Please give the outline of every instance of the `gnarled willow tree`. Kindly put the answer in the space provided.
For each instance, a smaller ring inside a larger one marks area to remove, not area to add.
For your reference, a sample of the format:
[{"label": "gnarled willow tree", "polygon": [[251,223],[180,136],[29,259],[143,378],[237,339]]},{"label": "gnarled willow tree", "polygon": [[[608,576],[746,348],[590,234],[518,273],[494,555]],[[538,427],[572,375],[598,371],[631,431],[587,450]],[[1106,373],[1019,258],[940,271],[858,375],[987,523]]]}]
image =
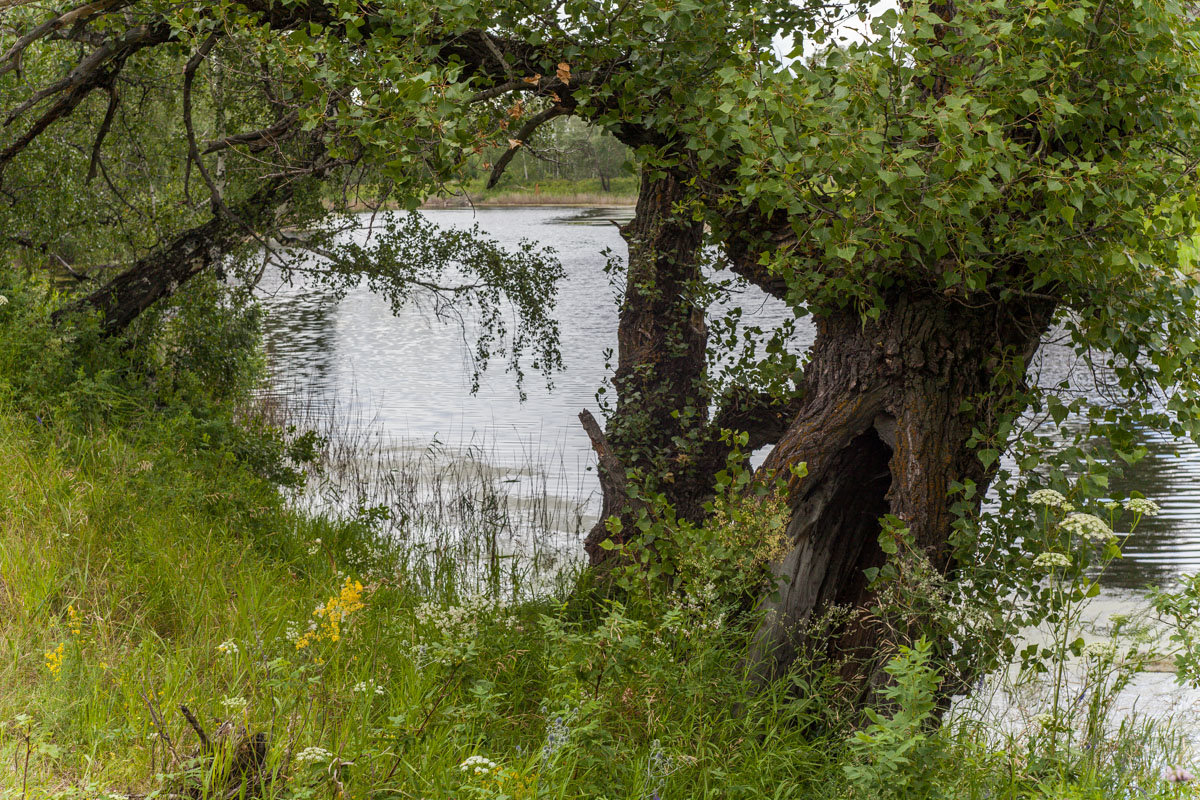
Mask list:
[{"label": "gnarled willow tree", "polygon": [[[589,415],[584,421],[600,455],[605,514],[631,521],[646,510],[638,497],[664,497],[682,518],[699,519],[732,449],[726,430],[743,431],[751,448],[774,445],[763,469],[766,481],[803,462],[809,474],[789,481],[791,551],[779,564],[757,650],[763,671],[784,667],[805,641],[806,624],[832,606],[852,609],[822,647],[847,660],[846,674],[868,691],[890,646],[928,630],[938,613],[932,602],[898,624],[880,612],[881,521],[937,583],[943,606],[1019,597],[1011,571],[1029,563],[1015,516],[983,514],[980,499],[999,476],[1011,499],[1024,490],[999,470],[1001,453],[1015,448],[1022,467],[1062,483],[1073,463],[1137,453],[1132,431],[1147,423],[1193,434],[1200,400],[1194,375],[1196,296],[1190,258],[1196,215],[1198,33],[1187,9],[1167,0],[911,3],[877,17],[869,42],[824,50],[782,68],[771,49],[780,35],[815,43],[853,6],[673,0],[536,4],[313,0],[291,3],[104,0],[83,5],[11,3],[2,11],[0,185],[6,246],[106,279],[80,303],[99,309],[114,332],[193,275],[220,266],[227,255],[354,206],[358,190],[413,206],[487,148],[506,144],[495,175],[549,119],[572,114],[608,130],[637,151],[643,173],[635,220],[622,231],[629,244],[613,406],[604,431]],[[720,291],[705,263],[707,243],[738,276],[813,318],[818,335],[801,368],[780,335],[741,329],[733,316],[711,337],[705,308]],[[1030,367],[1046,334],[1061,328],[1123,400],[1102,408],[1030,382]],[[398,230],[377,252],[339,249],[332,233],[292,244],[332,257],[336,275],[367,274],[395,290],[437,277],[410,271],[415,238]],[[555,273],[529,260],[504,269],[491,251],[478,254],[479,281],[518,297],[527,329],[517,344],[543,344],[542,363],[553,365],[552,321],[531,301]],[[1109,442],[1051,453],[1021,444],[1019,420],[1045,413],[1062,423],[1072,411]],[[979,632],[942,626],[933,631],[964,679],[979,665]],[[721,367],[721,345],[747,336],[761,341],[732,368]],[[599,524],[587,541],[593,561],[604,560],[603,542],[615,530]],[[459,259],[458,241],[435,251]]]},{"label": "gnarled willow tree", "polygon": [[[879,611],[882,517],[904,532],[904,544],[939,581],[946,603],[1007,603],[1035,553],[1019,551],[1020,526],[1008,517],[981,515],[981,498],[998,473],[1000,455],[1014,445],[1021,415],[1048,412],[1057,423],[1076,411],[1106,440],[1055,455],[1058,481],[1064,464],[1101,478],[1088,464],[1118,452],[1134,458],[1133,431],[1148,423],[1195,434],[1197,401],[1194,357],[1197,313],[1191,255],[1196,226],[1195,168],[1200,161],[1196,107],[1197,28],[1184,8],[1169,2],[912,4],[876,19],[873,41],[827,54],[784,75],[730,74],[724,104],[745,110],[746,125],[701,130],[688,145],[700,156],[720,138],[724,160],[700,161],[695,182],[736,270],[772,294],[813,315],[817,335],[793,394],[776,394],[794,413],[762,469],[770,476],[803,461],[808,475],[789,479],[791,552],[775,568],[782,589],[770,599],[758,655],[768,665],[787,665],[812,618],[834,605],[858,610],[836,632],[831,647],[864,687],[879,679],[879,653],[932,625],[934,602],[898,628]],[[1102,406],[1069,395],[1067,386],[1029,386],[1030,366],[1044,337],[1063,328],[1080,356],[1109,381],[1120,401]],[[968,678],[987,627],[974,631],[935,631]],[[1020,466],[1034,471],[1040,454],[1024,446]]]}]

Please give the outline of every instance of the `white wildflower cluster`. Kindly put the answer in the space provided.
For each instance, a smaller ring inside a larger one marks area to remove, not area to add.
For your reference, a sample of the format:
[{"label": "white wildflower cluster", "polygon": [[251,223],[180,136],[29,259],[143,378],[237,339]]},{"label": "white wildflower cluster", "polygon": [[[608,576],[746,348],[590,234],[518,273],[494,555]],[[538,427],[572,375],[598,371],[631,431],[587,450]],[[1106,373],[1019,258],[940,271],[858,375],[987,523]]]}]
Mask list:
[{"label": "white wildflower cluster", "polygon": [[244,711],[248,705],[248,701],[242,697],[226,697],[220,703],[228,712],[235,713]]},{"label": "white wildflower cluster", "polygon": [[1107,542],[1115,536],[1112,530],[1101,518],[1091,514],[1078,512],[1069,514],[1062,522],[1061,526],[1070,533],[1095,542]]},{"label": "white wildflower cluster", "polygon": [[1046,552],[1038,555],[1034,560],[1033,564],[1035,568],[1049,571],[1050,570],[1069,567],[1071,563],[1069,558],[1063,554],[1055,552]]},{"label": "white wildflower cluster", "polygon": [[478,633],[478,624],[481,617],[493,613],[499,606],[493,599],[480,596],[464,600],[463,605],[451,606],[443,606],[429,602],[419,604],[414,611],[418,623],[436,629],[442,636],[466,640],[472,638]]},{"label": "white wildflower cluster", "polygon": [[302,763],[316,763],[329,761],[333,755],[331,752],[320,747],[313,746],[305,748],[295,755],[295,761]]},{"label": "white wildflower cluster", "polygon": [[322,543],[322,539],[318,537],[314,539],[307,550],[307,554],[311,556],[314,555],[320,551]]},{"label": "white wildflower cluster", "polygon": [[382,696],[386,691],[373,680],[367,680],[356,683],[352,690],[356,693],[369,695],[373,694]]},{"label": "white wildflower cluster", "polygon": [[1099,661],[1110,661],[1116,658],[1117,652],[1117,645],[1110,641],[1103,642],[1098,641],[1087,644],[1083,650],[1083,656],[1087,659]]},{"label": "white wildflower cluster", "polygon": [[1034,716],[1032,721],[1041,728],[1049,730],[1055,727],[1055,718],[1053,714],[1044,712]]},{"label": "white wildflower cluster", "polygon": [[460,770],[465,773],[472,773],[476,775],[489,775],[498,770],[498,765],[494,762],[482,756],[475,755],[468,758],[460,764]]},{"label": "white wildflower cluster", "polygon": [[3,295],[0,295],[0,306],[8,305],[9,301],[7,297]]},{"label": "white wildflower cluster", "polygon": [[690,638],[696,634],[709,633],[720,629],[725,619],[725,612],[720,603],[719,593],[714,583],[710,581],[700,588],[688,588],[682,600],[677,600],[664,616],[663,629],[674,635]]},{"label": "white wildflower cluster", "polygon": [[217,646],[217,651],[223,655],[233,656],[238,654],[239,649],[236,643],[231,640],[226,640]]},{"label": "white wildflower cluster", "polygon": [[1029,497],[1029,502],[1035,505],[1041,505],[1051,507],[1060,507],[1066,504],[1066,497],[1057,491],[1052,489],[1040,489],[1031,493]]},{"label": "white wildflower cluster", "polygon": [[1123,505],[1126,510],[1142,516],[1155,516],[1159,514],[1161,510],[1158,504],[1151,500],[1144,498],[1131,498],[1124,501]]}]

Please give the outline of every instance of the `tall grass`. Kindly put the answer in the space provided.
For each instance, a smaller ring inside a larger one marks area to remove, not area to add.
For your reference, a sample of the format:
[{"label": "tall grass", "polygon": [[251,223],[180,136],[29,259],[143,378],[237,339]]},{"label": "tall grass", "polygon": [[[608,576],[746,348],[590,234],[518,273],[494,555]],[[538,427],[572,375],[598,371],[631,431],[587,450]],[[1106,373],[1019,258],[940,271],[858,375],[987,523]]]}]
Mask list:
[{"label": "tall grass", "polygon": [[593,521],[589,514],[592,489],[570,483],[566,469],[552,474],[538,467],[534,452],[528,453],[523,467],[500,466],[502,460],[481,441],[458,446],[438,441],[416,444],[391,437],[353,397],[340,400],[317,396],[294,384],[262,391],[245,413],[257,421],[276,428],[315,433],[318,454],[301,489],[286,495],[291,507],[308,516],[325,516],[351,524],[368,524],[384,547],[393,550],[400,567],[426,591],[437,591],[437,575],[450,580],[463,592],[507,592],[511,602],[570,583],[580,563],[582,532]]},{"label": "tall grass", "polygon": [[[964,711],[937,728],[928,710],[933,672],[912,659],[894,662],[895,682],[908,693],[857,733],[847,726],[835,664],[802,659],[784,676],[764,684],[746,673],[750,621],[689,587],[616,601],[590,589],[587,576],[567,554],[583,519],[567,488],[493,469],[479,453],[405,448],[327,406],[262,396],[235,415],[220,399],[197,394],[211,379],[166,381],[163,371],[131,369],[118,349],[94,350],[95,369],[82,369],[57,332],[0,317],[0,762],[0,797],[352,798],[820,798],[1177,797],[1182,790],[1161,780],[1164,762],[1179,759],[1179,743],[1157,725],[1098,728],[1048,755],[1039,729],[999,729]],[[279,489],[297,467],[310,470],[306,486]],[[180,327],[188,341],[211,322]],[[66,352],[46,354],[44,341]]]},{"label": "tall grass", "polygon": [[[0,558],[5,613],[0,623],[0,719],[7,720],[0,758],[20,768],[0,773],[0,791],[17,797],[161,791],[217,797],[232,786],[223,777],[245,737],[229,736],[231,752],[208,760],[180,706],[187,706],[213,742],[223,721],[266,736],[266,755],[255,791],[270,796],[307,796],[306,792],[440,797],[459,796],[649,796],[667,780],[707,796],[760,797],[785,785],[790,793],[818,778],[806,765],[821,763],[818,750],[788,719],[788,699],[778,692],[751,697],[716,640],[686,646],[687,660],[676,662],[669,644],[653,644],[644,622],[601,610],[599,630],[559,595],[513,605],[488,582],[468,588],[461,580],[431,581],[428,568],[451,569],[443,553],[415,563],[363,519],[337,521],[292,509],[239,464],[220,457],[181,456],[168,434],[133,444],[117,431],[66,440],[0,413],[0,486],[4,521]],[[337,639],[325,635],[325,619],[313,610],[346,598],[347,586],[363,603],[340,619]],[[487,776],[460,770],[461,763],[480,753],[499,765]],[[753,715],[733,715],[733,698],[750,703]],[[620,651],[602,655],[609,636],[622,640]],[[316,638],[297,646],[315,622]],[[63,644],[61,664],[50,657]]]}]

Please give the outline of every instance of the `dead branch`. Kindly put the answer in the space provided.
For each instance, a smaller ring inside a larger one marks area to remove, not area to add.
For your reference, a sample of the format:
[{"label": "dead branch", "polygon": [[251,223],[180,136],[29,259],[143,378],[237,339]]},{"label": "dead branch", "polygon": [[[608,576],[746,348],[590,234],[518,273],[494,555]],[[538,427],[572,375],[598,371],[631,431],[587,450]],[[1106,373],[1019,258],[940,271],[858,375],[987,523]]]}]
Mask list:
[{"label": "dead branch", "polygon": [[196,733],[199,738],[204,751],[210,750],[210,742],[208,737],[202,726],[198,720],[185,704],[179,706],[181,712],[189,724]]},{"label": "dead branch", "polygon": [[116,111],[120,101],[120,96],[114,79],[109,86],[109,101],[104,118],[96,136],[92,149],[89,167],[85,182],[90,183],[96,176],[100,160],[101,148],[114,120]]},{"label": "dead branch", "polygon": [[142,696],[148,708],[159,735],[178,762],[180,758],[162,720],[149,697],[143,691]]}]

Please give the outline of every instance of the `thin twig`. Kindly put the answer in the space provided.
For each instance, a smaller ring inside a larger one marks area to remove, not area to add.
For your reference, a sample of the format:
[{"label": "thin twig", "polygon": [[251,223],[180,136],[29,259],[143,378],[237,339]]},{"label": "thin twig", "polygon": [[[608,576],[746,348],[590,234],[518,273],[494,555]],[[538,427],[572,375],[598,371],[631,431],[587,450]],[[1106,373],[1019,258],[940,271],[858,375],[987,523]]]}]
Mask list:
[{"label": "thin twig", "polygon": [[149,710],[159,735],[174,756],[177,762],[181,760],[178,754],[163,722],[151,701],[149,696],[142,692],[142,696]]},{"label": "thin twig", "polygon": [[183,116],[189,151],[189,160],[195,163],[205,183],[209,188],[214,214],[218,216],[228,216],[229,212],[222,201],[220,189],[211,178],[200,156],[196,140],[192,116],[191,94],[196,70],[218,40],[218,33],[213,31],[192,56],[185,66],[182,96]]}]

